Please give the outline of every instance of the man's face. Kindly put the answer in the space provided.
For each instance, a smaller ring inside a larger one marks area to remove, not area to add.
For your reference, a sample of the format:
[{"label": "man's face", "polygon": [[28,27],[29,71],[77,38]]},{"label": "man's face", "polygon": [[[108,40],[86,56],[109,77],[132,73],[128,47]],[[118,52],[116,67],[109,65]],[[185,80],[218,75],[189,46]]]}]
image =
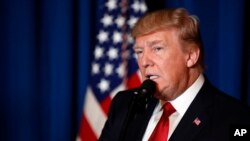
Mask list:
[{"label": "man's face", "polygon": [[176,30],[172,29],[173,30],[165,30],[159,31],[149,34],[137,37],[136,39],[135,48],[134,48],[138,58],[138,62],[139,68],[141,72],[143,80],[150,79],[156,82],[157,86],[157,91],[155,96],[160,99],[165,100],[170,100],[174,99],[182,93],[185,89],[188,82],[188,68],[186,64],[188,55],[183,51],[180,43],[178,37]]}]

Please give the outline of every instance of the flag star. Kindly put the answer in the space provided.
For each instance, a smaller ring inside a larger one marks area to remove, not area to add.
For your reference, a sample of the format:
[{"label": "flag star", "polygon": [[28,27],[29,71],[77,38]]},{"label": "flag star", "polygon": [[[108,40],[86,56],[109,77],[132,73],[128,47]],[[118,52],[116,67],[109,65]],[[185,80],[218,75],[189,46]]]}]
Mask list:
[{"label": "flag star", "polygon": [[123,78],[125,74],[125,70],[124,72],[125,68],[126,67],[122,64],[120,64],[118,68],[117,67],[116,72],[120,78]]},{"label": "flag star", "polygon": [[92,66],[92,74],[98,74],[100,69],[100,67],[98,63],[93,63]]},{"label": "flag star", "polygon": [[146,2],[142,2],[140,5],[140,9],[142,13],[145,13],[147,11],[147,7],[145,3]]},{"label": "flag star", "polygon": [[113,20],[112,22],[113,17],[107,14],[105,14],[103,18],[101,20],[102,24],[103,22],[104,27],[106,27],[112,25]]},{"label": "flag star", "polygon": [[119,16],[115,21],[115,22],[117,25],[117,27],[121,28],[124,24],[125,22],[125,18],[121,16]]},{"label": "flag star", "polygon": [[114,44],[121,42],[122,42],[122,36],[120,32],[116,31],[113,33],[113,40]]},{"label": "flag star", "polygon": [[102,30],[101,30],[97,36],[97,40],[98,39],[100,43],[102,43],[108,40],[108,33]]},{"label": "flag star", "polygon": [[111,47],[107,53],[109,57],[110,61],[111,60],[118,58],[118,50],[115,48]]},{"label": "flag star", "polygon": [[131,35],[132,34],[128,34],[127,39],[127,40],[129,44],[133,44],[134,42],[134,40]]},{"label": "flag star", "polygon": [[107,7],[109,11],[111,11],[117,8],[116,1],[114,0],[109,0],[106,4]]},{"label": "flag star", "polygon": [[102,57],[103,55],[104,49],[98,46],[96,46],[94,53],[95,58],[96,60]]},{"label": "flag star", "polygon": [[128,21],[128,25],[130,26],[131,29],[137,21],[138,19],[135,17],[133,16],[132,15]]},{"label": "flag star", "polygon": [[100,79],[102,80],[97,84],[99,85],[97,85],[101,92],[104,93],[104,92],[109,90],[109,88],[110,82],[104,79]]},{"label": "flag star", "polygon": [[104,72],[106,76],[108,76],[112,74],[113,72],[113,65],[108,63],[106,65],[105,63]]},{"label": "flag star", "polygon": [[132,4],[131,8],[132,7],[135,12],[139,12],[140,8],[140,3],[137,1],[136,1]]}]

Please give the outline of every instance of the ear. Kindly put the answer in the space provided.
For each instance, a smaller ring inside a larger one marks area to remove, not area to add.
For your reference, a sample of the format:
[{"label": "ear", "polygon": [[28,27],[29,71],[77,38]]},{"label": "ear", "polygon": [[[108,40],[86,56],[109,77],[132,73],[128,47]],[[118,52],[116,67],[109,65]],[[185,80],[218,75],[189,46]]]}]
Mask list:
[{"label": "ear", "polygon": [[197,47],[191,46],[188,51],[187,54],[188,52],[187,56],[187,60],[186,61],[187,67],[193,67],[198,61],[200,53],[200,49]]}]

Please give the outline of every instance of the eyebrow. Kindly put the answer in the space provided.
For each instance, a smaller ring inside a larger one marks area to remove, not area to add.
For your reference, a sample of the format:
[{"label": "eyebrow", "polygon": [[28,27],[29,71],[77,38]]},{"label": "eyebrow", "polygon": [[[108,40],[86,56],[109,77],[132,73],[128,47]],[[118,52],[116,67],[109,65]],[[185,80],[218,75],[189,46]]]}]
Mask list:
[{"label": "eyebrow", "polygon": [[156,44],[164,42],[161,40],[155,40],[151,42],[146,43],[150,46],[150,47]]},{"label": "eyebrow", "polygon": [[[147,46],[151,47],[159,43],[162,43],[164,41],[160,40],[153,40],[155,41],[150,41],[146,43],[147,45]],[[133,48],[135,49],[138,48],[142,48],[140,47],[135,45]]]}]

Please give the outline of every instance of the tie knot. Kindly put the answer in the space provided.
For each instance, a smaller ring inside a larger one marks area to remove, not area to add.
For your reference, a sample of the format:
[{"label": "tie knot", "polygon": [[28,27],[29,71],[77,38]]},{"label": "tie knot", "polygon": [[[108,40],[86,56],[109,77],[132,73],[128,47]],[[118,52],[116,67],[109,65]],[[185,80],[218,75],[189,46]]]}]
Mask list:
[{"label": "tie knot", "polygon": [[170,117],[169,116],[176,111],[174,107],[173,107],[171,103],[168,102],[163,105],[163,109],[164,111],[163,112],[164,116]]}]

